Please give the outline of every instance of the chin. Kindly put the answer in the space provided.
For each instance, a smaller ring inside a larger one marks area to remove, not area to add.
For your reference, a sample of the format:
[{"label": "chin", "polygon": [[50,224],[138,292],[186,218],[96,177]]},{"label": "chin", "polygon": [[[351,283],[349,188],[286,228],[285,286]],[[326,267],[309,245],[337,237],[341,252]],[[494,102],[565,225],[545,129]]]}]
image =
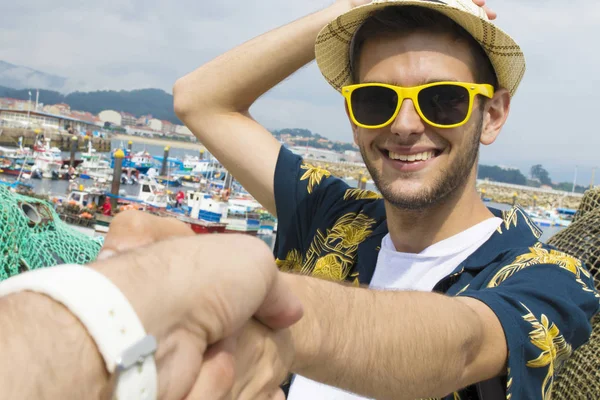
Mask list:
[{"label": "chin", "polygon": [[385,200],[392,205],[401,209],[416,210],[425,209],[434,205],[440,200],[435,194],[435,190],[420,182],[397,182],[391,183],[382,182],[382,185],[377,182],[376,185]]}]

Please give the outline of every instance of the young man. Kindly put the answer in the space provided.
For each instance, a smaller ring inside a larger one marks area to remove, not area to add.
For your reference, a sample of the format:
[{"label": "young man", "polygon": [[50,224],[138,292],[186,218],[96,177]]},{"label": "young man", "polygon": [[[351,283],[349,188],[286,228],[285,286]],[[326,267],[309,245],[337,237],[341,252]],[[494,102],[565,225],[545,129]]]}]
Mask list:
[{"label": "young man", "polygon": [[[291,329],[295,347],[278,350],[295,354],[290,399],[422,398],[447,396],[451,399],[550,398],[554,376],[573,350],[589,339],[591,318],[599,309],[599,298],[589,274],[579,260],[553,250],[538,241],[541,233],[518,206],[504,213],[486,208],[475,189],[479,144],[492,145],[508,117],[510,102],[525,71],[524,57],[517,43],[492,24],[478,6],[459,0],[338,1],[331,7],[253,40],[221,56],[178,81],[174,89],[176,112],[199,139],[267,209],[278,216],[277,261],[288,282],[304,303],[305,317]],[[263,94],[315,57],[315,48],[318,65],[328,82],[344,96],[354,139],[381,195],[352,188],[326,171],[308,164],[285,148],[249,115],[249,107]]]}]

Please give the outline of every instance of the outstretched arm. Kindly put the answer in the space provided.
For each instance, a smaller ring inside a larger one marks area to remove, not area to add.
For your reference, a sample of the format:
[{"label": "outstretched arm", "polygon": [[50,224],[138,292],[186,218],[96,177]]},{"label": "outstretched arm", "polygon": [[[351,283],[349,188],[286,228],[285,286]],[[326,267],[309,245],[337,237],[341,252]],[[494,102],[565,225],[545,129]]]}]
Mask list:
[{"label": "outstretched arm", "polygon": [[380,291],[351,287],[307,277],[284,274],[287,282],[305,305],[303,319],[291,328],[296,356],[292,372],[320,382],[371,398],[384,399],[407,399],[441,397],[475,383],[498,376],[506,370],[507,348],[502,327],[492,310],[477,300],[469,298],[452,298],[433,293]]},{"label": "outstretched arm", "polygon": [[[193,236],[163,240],[138,249],[132,249],[85,268],[93,268],[111,280],[130,302],[146,331],[157,339],[158,347],[155,357],[158,374],[159,391],[158,398],[162,400],[180,400],[188,394],[198,378],[202,365],[215,359],[203,358],[206,348],[233,335],[255,315],[267,326],[281,329],[301,318],[301,306],[288,289],[284,288],[268,247],[258,239],[237,235],[203,235],[199,237]],[[0,398],[41,399],[91,399],[110,398],[112,388],[104,362],[94,341],[80,321],[65,307],[46,296],[26,291],[0,297],[0,347],[2,351],[0,362]],[[232,386],[233,372],[227,373],[232,364],[225,364],[216,380]],[[0,289],[9,283],[12,278],[0,283]],[[238,273],[241,265],[246,269],[243,274]],[[150,223],[160,225],[155,218]]]}]

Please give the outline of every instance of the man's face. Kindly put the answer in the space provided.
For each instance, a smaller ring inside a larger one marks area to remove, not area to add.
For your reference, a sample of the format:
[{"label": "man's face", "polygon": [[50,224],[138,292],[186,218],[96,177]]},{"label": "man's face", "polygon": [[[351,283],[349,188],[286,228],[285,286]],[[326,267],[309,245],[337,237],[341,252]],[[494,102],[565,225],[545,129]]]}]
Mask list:
[{"label": "man's face", "polygon": [[[438,128],[430,126],[420,118],[411,100],[405,100],[397,117],[390,125],[377,129],[369,129],[353,126],[355,141],[359,147],[365,163],[379,190],[389,203],[403,209],[422,209],[440,202],[465,184],[469,176],[475,169],[483,120],[480,105],[484,98],[477,96],[474,102],[473,113],[470,119],[465,125],[455,128]],[[412,35],[375,38],[365,43],[358,61],[359,82],[375,82],[407,87],[417,86],[432,82],[445,81],[476,82],[472,71],[473,57],[468,45],[449,36],[419,32]],[[416,161],[402,161],[407,159]]]}]

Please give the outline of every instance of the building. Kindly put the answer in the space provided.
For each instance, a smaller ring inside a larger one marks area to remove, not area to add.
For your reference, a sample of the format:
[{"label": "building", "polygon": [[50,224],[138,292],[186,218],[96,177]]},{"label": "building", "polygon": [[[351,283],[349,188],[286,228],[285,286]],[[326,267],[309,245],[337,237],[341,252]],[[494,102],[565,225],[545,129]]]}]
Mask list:
[{"label": "building", "polygon": [[357,151],[347,150],[342,154],[344,154],[343,159],[344,157],[346,161],[351,162],[362,162],[363,160],[361,154]]},{"label": "building", "polygon": [[113,110],[104,110],[99,113],[98,116],[103,123],[107,122],[113,125],[118,126],[123,126],[122,123],[123,119],[121,113],[118,112]]},{"label": "building", "polygon": [[162,121],[158,119],[153,118],[148,121],[147,126],[151,128],[152,130],[162,132],[163,130],[163,128]]},{"label": "building", "polygon": [[175,131],[175,125],[169,121],[164,120],[160,120],[162,129],[161,130],[164,134],[168,134],[176,132]]},{"label": "building", "polygon": [[175,135],[195,142],[197,139],[189,129],[187,126],[181,125],[174,125],[174,133]]},{"label": "building", "polygon": [[9,98],[0,98],[0,108],[7,109],[15,110],[28,111],[26,110],[34,111],[34,106],[32,102],[25,100],[21,100]]},{"label": "building", "polygon": [[48,114],[59,115],[69,115],[71,112],[70,106],[68,104],[64,103],[58,103],[60,104],[48,105],[44,106],[42,111]]},{"label": "building", "polygon": [[75,120],[86,122],[95,125],[99,127],[103,127],[104,124],[102,120],[97,116],[88,112],[74,110],[70,112],[70,114],[66,116],[68,116]]},{"label": "building", "polygon": [[70,116],[56,115],[43,112],[4,109],[0,108],[0,126],[15,128],[20,128],[39,129],[44,133],[65,133],[70,132],[82,134],[98,134],[101,130],[101,121],[96,122],[78,119]]},{"label": "building", "polygon": [[162,136],[162,133],[151,129],[145,126],[141,126],[137,125],[139,126],[126,126],[125,129],[127,134],[139,136],[151,137],[158,136]]},{"label": "building", "polygon": [[129,113],[125,112],[121,112],[120,115],[122,119],[121,127],[122,126],[133,126],[137,125],[138,119],[133,115]]},{"label": "building", "polygon": [[187,126],[181,125],[175,125],[175,133],[176,133],[182,136],[194,136],[193,134]]},{"label": "building", "polygon": [[149,114],[150,115],[146,115],[139,117],[134,125],[143,126],[149,126],[149,122],[153,119],[153,116]]}]

